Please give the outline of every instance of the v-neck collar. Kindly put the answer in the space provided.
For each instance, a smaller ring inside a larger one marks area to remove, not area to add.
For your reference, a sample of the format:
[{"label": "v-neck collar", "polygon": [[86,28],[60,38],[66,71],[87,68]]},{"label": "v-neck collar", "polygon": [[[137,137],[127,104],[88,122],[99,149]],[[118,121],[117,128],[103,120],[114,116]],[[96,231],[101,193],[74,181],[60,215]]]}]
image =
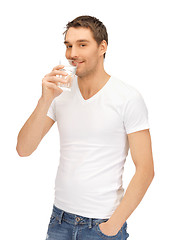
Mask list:
[{"label": "v-neck collar", "polygon": [[78,78],[76,75],[76,81],[77,93],[82,102],[87,103],[85,102],[90,102],[95,99],[102,93],[105,88],[107,88],[111,81],[112,77],[111,75],[109,79],[101,89],[91,97],[87,99],[84,99],[84,98],[81,93],[78,82]]}]

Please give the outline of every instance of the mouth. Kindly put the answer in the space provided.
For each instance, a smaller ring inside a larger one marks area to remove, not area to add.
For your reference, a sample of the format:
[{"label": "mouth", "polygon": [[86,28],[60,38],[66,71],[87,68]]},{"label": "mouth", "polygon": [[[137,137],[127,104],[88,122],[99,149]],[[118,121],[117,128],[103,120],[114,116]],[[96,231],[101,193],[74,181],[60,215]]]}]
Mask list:
[{"label": "mouth", "polygon": [[83,63],[85,62],[83,61],[73,61],[73,65],[77,65],[77,67]]}]

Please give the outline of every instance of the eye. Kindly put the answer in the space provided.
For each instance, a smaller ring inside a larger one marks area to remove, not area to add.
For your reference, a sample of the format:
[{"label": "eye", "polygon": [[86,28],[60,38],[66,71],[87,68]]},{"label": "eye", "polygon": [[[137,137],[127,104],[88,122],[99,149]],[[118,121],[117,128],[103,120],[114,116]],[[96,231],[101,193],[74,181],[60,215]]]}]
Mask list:
[{"label": "eye", "polygon": [[73,46],[69,45],[66,45],[66,48],[71,48]]},{"label": "eye", "polygon": [[85,47],[86,45],[85,44],[81,44],[80,47]]}]

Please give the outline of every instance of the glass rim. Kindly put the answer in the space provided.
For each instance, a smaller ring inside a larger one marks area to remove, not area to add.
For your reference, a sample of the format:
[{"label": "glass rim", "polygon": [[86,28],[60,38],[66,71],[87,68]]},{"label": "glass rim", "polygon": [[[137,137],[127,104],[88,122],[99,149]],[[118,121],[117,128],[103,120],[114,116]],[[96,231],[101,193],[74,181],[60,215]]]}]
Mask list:
[{"label": "glass rim", "polygon": [[69,66],[66,64],[68,64],[72,67],[77,67],[78,65],[78,64],[75,60],[64,58],[66,59],[62,60],[60,58],[59,64],[65,66]]},{"label": "glass rim", "polygon": [[[78,63],[74,60],[70,59],[67,59],[67,60],[70,64],[72,67],[77,67]],[[74,66],[73,64],[74,62]]]}]

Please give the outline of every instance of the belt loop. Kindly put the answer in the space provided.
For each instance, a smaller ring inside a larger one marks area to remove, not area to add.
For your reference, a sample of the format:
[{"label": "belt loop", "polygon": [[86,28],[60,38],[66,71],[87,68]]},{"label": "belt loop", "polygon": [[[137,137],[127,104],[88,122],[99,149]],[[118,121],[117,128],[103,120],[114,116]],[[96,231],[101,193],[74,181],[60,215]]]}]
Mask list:
[{"label": "belt loop", "polygon": [[92,228],[92,218],[89,218],[88,222],[89,220],[88,224],[89,228]]},{"label": "belt loop", "polygon": [[63,218],[64,211],[62,210],[59,216],[59,224],[63,223],[62,222],[62,218]]}]

